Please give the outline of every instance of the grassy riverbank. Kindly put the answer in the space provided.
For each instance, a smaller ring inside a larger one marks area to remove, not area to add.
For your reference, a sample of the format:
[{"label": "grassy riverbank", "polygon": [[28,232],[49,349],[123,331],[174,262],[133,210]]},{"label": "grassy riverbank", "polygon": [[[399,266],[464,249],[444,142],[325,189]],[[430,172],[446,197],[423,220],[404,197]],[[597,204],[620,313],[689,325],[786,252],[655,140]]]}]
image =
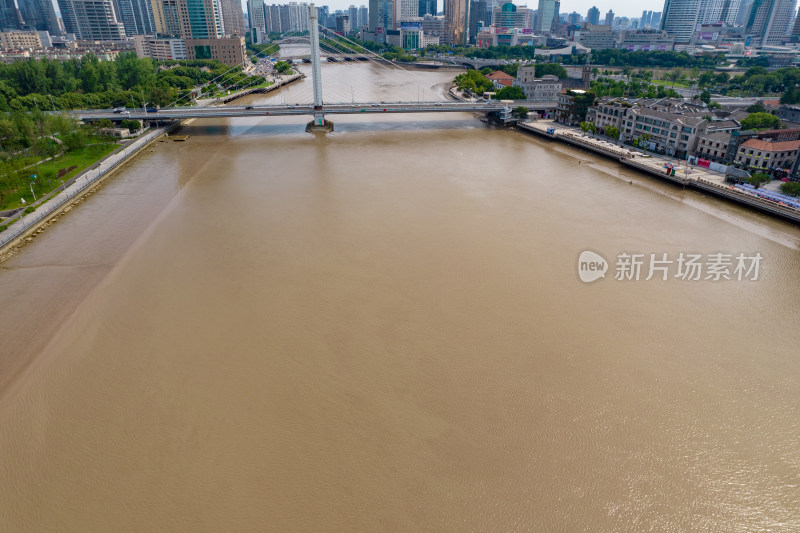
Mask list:
[{"label": "grassy riverbank", "polygon": [[115,150],[119,145],[115,142],[101,142],[99,138],[90,138],[90,143],[82,148],[68,150],[48,161],[34,162],[40,158],[28,156],[3,161],[0,165],[3,175],[0,179],[0,211],[11,210],[34,202],[31,188],[38,199],[43,197],[99,161]]}]

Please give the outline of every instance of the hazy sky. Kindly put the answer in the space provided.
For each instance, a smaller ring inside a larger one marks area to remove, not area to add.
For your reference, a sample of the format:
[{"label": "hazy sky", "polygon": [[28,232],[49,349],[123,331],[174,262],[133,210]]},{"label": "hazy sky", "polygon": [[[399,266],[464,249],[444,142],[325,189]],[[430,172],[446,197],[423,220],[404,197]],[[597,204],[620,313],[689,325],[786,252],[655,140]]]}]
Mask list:
[{"label": "hazy sky", "polygon": [[[585,17],[590,7],[595,6],[601,11],[601,19],[610,8],[618,16],[626,16],[630,18],[639,18],[643,10],[663,11],[664,0],[643,0],[639,2],[634,2],[630,0],[602,0],[598,1],[588,0],[561,0],[560,13],[569,13],[576,11],[580,13]],[[328,5],[332,11],[339,9],[344,10],[352,4],[357,6],[364,5],[368,6],[368,0],[316,0],[316,6]],[[512,2],[519,6],[526,5],[534,10],[538,7],[538,0],[515,0]],[[266,4],[285,4],[292,0],[283,1],[267,1]],[[246,1],[243,0],[244,11],[247,11]],[[440,10],[444,0],[438,0]]]}]

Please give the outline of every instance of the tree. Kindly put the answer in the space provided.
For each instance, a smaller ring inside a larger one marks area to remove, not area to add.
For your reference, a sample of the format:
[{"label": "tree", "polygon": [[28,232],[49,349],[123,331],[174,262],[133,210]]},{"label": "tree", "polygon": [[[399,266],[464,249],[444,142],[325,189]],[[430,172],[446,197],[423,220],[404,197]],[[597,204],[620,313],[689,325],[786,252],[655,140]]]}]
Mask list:
[{"label": "tree", "polygon": [[120,122],[120,127],[128,129],[131,133],[135,133],[141,129],[141,123],[137,120],[126,119]]},{"label": "tree", "polygon": [[707,105],[711,103],[711,93],[707,90],[703,90],[700,94],[699,99]]},{"label": "tree", "polygon": [[581,130],[585,135],[588,130],[589,130],[589,123],[585,121],[581,121],[583,122],[580,122],[579,126]]},{"label": "tree", "polygon": [[758,112],[756,113],[752,113],[742,120],[741,123],[742,130],[754,130],[777,129],[781,127],[781,123],[779,118],[768,113]]},{"label": "tree", "polygon": [[610,138],[615,139],[615,140],[619,138],[620,134],[619,129],[614,126],[610,126],[605,129],[605,135]]},{"label": "tree", "polygon": [[770,176],[764,173],[754,173],[750,178],[746,178],[747,182],[752,185],[756,188],[759,188],[762,184],[767,183],[771,180]]},{"label": "tree", "polygon": [[520,119],[524,119],[528,117],[529,110],[527,107],[521,106],[517,106],[519,107],[515,107],[512,111],[512,115],[516,118]]},{"label": "tree", "polygon": [[535,66],[535,77],[540,78],[545,75],[554,75],[561,79],[565,79],[568,78],[568,73],[564,67],[555,63],[537,63]]},{"label": "tree", "polygon": [[501,100],[522,100],[527,99],[522,89],[518,87],[505,87],[500,90],[494,95],[494,99]]},{"label": "tree", "polygon": [[781,192],[788,195],[795,196],[800,196],[800,183],[796,182],[788,182],[781,184]]},{"label": "tree", "polygon": [[766,107],[760,102],[756,102],[745,109],[749,113],[766,113],[767,111]]}]

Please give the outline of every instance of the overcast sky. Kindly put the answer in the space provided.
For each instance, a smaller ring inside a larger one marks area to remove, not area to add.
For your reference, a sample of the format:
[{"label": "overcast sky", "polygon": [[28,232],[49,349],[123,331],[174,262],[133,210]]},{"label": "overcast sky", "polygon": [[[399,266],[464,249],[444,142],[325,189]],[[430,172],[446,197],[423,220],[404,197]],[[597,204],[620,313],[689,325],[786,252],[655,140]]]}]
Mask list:
[{"label": "overcast sky", "polygon": [[[604,0],[597,1],[589,0],[561,0],[560,13],[569,13],[576,11],[580,13],[585,17],[590,7],[595,6],[601,11],[601,19],[610,8],[618,16],[626,16],[630,18],[639,18],[643,10],[662,11],[664,4],[664,0],[643,0],[639,2],[633,2],[629,0],[618,0],[614,1]],[[315,5],[328,5],[332,11],[339,9],[344,10],[352,4],[357,6],[364,5],[368,6],[368,0],[317,0]],[[512,2],[519,6],[526,5],[534,10],[538,7],[538,0],[516,0]],[[284,1],[267,1],[266,4],[288,4],[290,0]],[[243,0],[243,10],[247,11],[246,1]],[[444,0],[438,0],[440,11]]]}]

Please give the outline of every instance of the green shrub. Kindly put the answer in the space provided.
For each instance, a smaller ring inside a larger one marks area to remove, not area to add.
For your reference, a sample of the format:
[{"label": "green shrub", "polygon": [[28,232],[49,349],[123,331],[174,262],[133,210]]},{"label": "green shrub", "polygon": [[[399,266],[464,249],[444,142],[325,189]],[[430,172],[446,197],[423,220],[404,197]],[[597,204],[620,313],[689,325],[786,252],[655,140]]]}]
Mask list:
[{"label": "green shrub", "polygon": [[25,208],[24,213],[27,214],[34,212],[36,209],[36,208],[32,206],[29,206]]}]

